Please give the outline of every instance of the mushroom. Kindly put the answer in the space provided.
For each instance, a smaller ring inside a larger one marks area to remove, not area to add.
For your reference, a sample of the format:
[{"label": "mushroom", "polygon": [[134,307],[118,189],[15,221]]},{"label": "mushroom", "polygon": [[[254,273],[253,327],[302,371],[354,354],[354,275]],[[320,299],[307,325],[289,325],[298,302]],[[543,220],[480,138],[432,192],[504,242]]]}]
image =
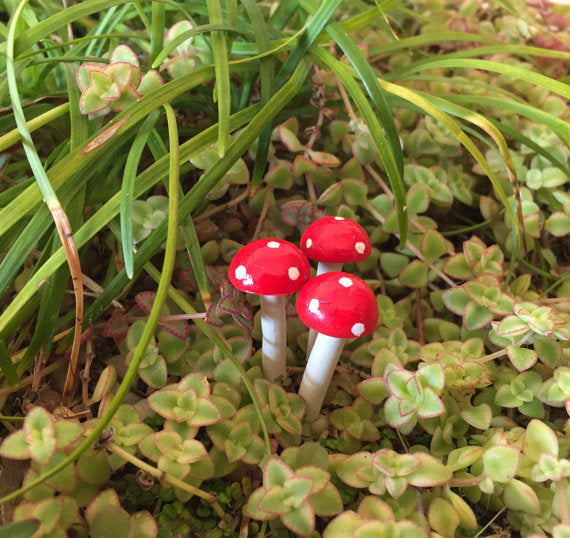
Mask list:
[{"label": "mushroom", "polygon": [[[369,237],[363,228],[353,220],[341,217],[328,216],[317,220],[307,227],[301,238],[301,249],[308,258],[318,262],[317,271],[317,276],[332,271],[341,271],[343,263],[360,262],[366,260],[371,254],[371,245]],[[307,345],[307,357],[310,353],[316,336],[316,331],[310,330]]]},{"label": "mushroom", "polygon": [[358,337],[372,333],[378,323],[378,305],[374,294],[367,284],[359,278],[344,272],[330,272],[314,277],[302,288],[297,300],[297,312],[303,323],[317,332],[316,340],[309,356],[298,394],[303,397],[307,406],[307,420],[312,423],[317,417],[346,339]]},{"label": "mushroom", "polygon": [[310,277],[310,267],[307,259],[300,249],[288,241],[276,238],[264,238],[252,242],[238,251],[230,263],[229,272],[229,279],[235,287],[245,292],[260,295],[262,342],[262,364],[264,376],[271,381],[285,374],[286,356],[286,319],[285,312],[286,300],[285,296],[297,292]]}]

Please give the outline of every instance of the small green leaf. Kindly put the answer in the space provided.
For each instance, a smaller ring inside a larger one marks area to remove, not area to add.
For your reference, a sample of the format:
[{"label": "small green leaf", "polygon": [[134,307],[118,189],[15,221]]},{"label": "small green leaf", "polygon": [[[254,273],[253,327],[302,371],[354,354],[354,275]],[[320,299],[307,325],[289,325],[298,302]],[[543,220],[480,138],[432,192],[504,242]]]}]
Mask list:
[{"label": "small green leaf", "polygon": [[519,466],[520,453],[517,448],[509,446],[494,446],[487,449],[483,455],[484,474],[489,477],[495,482],[506,483],[515,476]]},{"label": "small green leaf", "polygon": [[315,514],[312,507],[309,503],[305,503],[300,506],[289,511],[281,516],[281,520],[286,527],[298,535],[309,535],[314,530],[315,522]]},{"label": "small green leaf", "polygon": [[468,446],[453,450],[449,453],[447,461],[447,467],[454,472],[461,469],[468,467],[480,459],[484,451],[484,447]]},{"label": "small green leaf", "polygon": [[448,309],[452,312],[462,317],[467,305],[470,300],[469,296],[462,287],[456,287],[448,290],[443,294],[442,298],[443,302]]},{"label": "small green leaf", "polygon": [[286,146],[287,150],[294,153],[304,151],[304,146],[300,142],[296,135],[286,127],[284,125],[280,125],[277,130],[282,143]]},{"label": "small green leaf", "polygon": [[284,463],[279,459],[275,458],[271,458],[267,463],[264,470],[264,486],[267,487],[278,486],[282,487],[288,479],[293,476],[293,471]]},{"label": "small green leaf", "polygon": [[513,315],[509,315],[504,318],[499,324],[496,330],[498,336],[503,337],[520,337],[525,334],[529,330],[527,324],[518,317]]},{"label": "small green leaf", "polygon": [[526,348],[522,348],[515,345],[507,345],[506,348],[507,354],[512,363],[518,371],[522,371],[527,370],[534,365],[536,361],[538,356],[536,351]]},{"label": "small green leaf", "polygon": [[554,212],[546,219],[545,224],[545,230],[556,237],[562,237],[570,234],[570,215],[560,212]]},{"label": "small green leaf", "polygon": [[398,279],[400,283],[406,286],[414,288],[422,287],[427,285],[427,276],[428,268],[421,260],[414,260],[404,268]]},{"label": "small green leaf", "polygon": [[512,478],[505,486],[503,497],[506,507],[515,510],[532,515],[539,515],[541,511],[540,503],[536,494],[532,487],[524,482]]},{"label": "small green leaf", "polygon": [[310,498],[310,501],[316,515],[328,517],[331,517],[343,511],[343,504],[342,499],[337,489],[330,482],[325,485],[322,491]]},{"label": "small green leaf", "polygon": [[452,472],[449,468],[434,457],[428,454],[418,452],[413,455],[420,460],[420,465],[413,471],[407,475],[408,482],[412,485],[418,487],[432,487],[443,484],[451,478]]},{"label": "small green leaf", "polygon": [[393,252],[382,252],[380,256],[380,264],[383,270],[389,278],[394,278],[401,274],[404,269],[409,263],[409,258],[405,255]]},{"label": "small green leaf", "polygon": [[461,417],[469,424],[476,428],[483,430],[487,430],[490,426],[492,418],[492,410],[490,406],[486,404],[481,404],[479,405],[470,407],[461,411]]},{"label": "small green leaf", "polygon": [[460,522],[460,519],[452,504],[448,501],[442,498],[434,498],[429,506],[428,513],[428,520],[430,527],[442,536],[449,537],[453,537]]},{"label": "small green leaf", "polygon": [[344,197],[346,201],[351,207],[355,207],[364,204],[366,201],[368,189],[365,182],[357,179],[345,179],[341,181],[343,189]]},{"label": "small green leaf", "polygon": [[[474,301],[469,301],[466,305],[463,315],[464,316],[463,323],[465,330],[473,331],[482,328],[493,320],[493,313],[486,307],[477,305]],[[445,302],[445,295],[444,300]]]},{"label": "small green leaf", "polygon": [[445,253],[446,247],[446,243],[444,238],[440,233],[433,229],[430,229],[426,231],[422,237],[420,245],[420,250],[427,260],[434,261],[440,258]]},{"label": "small green leaf", "polygon": [[537,462],[542,454],[548,454],[556,458],[558,457],[558,440],[556,434],[548,425],[541,421],[535,419],[530,421],[526,429],[523,445],[523,451],[532,461]]},{"label": "small green leaf", "polygon": [[0,446],[0,456],[8,458],[22,460],[29,459],[30,455],[28,449],[30,444],[26,441],[23,430],[19,430],[8,435],[4,440]]},{"label": "small green leaf", "polygon": [[32,538],[38,530],[40,526],[40,522],[36,519],[26,519],[26,520],[4,525],[0,529],[0,538]]}]

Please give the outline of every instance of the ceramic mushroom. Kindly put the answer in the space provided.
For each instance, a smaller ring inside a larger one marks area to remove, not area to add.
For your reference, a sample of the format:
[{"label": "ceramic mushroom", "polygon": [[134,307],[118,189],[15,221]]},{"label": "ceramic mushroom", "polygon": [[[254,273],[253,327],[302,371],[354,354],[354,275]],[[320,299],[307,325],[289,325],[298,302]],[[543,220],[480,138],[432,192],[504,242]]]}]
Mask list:
[{"label": "ceramic mushroom", "polygon": [[342,272],[329,272],[313,278],[302,288],[297,301],[297,311],[300,318],[308,327],[314,329],[317,333],[314,345],[309,356],[298,394],[303,397],[307,406],[307,419],[310,423],[317,418],[346,339],[359,337],[372,333],[378,323],[378,306],[374,293],[364,281],[350,274]]},{"label": "ceramic mushroom", "polygon": [[[341,271],[343,264],[350,262],[360,262],[366,260],[371,254],[371,245],[369,237],[363,228],[353,220],[341,217],[328,216],[317,220],[307,227],[301,238],[300,245],[302,250],[308,258],[318,262],[317,271],[317,276],[332,271]],[[310,329],[307,346],[307,357],[310,353],[316,336],[314,331]]]},{"label": "ceramic mushroom", "polygon": [[260,295],[262,339],[262,364],[264,376],[271,381],[285,374],[286,358],[286,318],[285,314],[286,296],[297,292],[310,277],[310,267],[307,259],[300,249],[288,241],[275,238],[266,238],[254,241],[238,251],[230,263],[229,278],[235,287],[245,292]]}]

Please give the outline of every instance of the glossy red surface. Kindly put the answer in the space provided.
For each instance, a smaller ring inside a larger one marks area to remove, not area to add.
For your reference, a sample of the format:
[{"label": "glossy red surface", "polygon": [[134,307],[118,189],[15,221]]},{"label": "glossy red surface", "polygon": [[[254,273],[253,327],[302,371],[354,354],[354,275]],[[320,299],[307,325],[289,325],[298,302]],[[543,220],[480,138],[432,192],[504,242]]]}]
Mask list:
[{"label": "glossy red surface", "polygon": [[299,248],[287,241],[275,238],[263,238],[250,243],[237,252],[230,264],[229,271],[229,279],[235,287],[245,292],[263,295],[286,295],[296,293],[310,277],[310,268],[308,260]]},{"label": "glossy red surface", "polygon": [[369,334],[375,329],[378,322],[378,307],[374,293],[364,281],[348,273],[342,272],[330,272],[315,277],[307,282],[299,294],[297,301],[297,311],[300,318],[308,327],[326,335],[339,338],[353,338]]},{"label": "glossy red surface", "polygon": [[313,222],[305,231],[301,238],[301,248],[307,257],[314,260],[333,263],[359,262],[365,260],[369,257],[371,250],[370,239],[362,227],[352,220],[340,217],[324,217]]}]

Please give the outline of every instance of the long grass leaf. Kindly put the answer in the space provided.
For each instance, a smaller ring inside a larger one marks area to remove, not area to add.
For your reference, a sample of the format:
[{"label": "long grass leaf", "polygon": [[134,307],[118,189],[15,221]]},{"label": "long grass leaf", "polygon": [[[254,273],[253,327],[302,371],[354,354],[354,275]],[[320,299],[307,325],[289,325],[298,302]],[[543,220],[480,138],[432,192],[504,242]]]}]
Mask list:
[{"label": "long grass leaf", "polygon": [[402,246],[406,244],[408,227],[405,197],[405,189],[394,155],[389,147],[379,122],[370,104],[358,84],[354,79],[348,67],[343,64],[323,49],[319,47],[315,47],[311,50],[315,57],[327,65],[339,78],[346,89],[353,99],[363,118],[375,143],[386,171],[396,206],[400,233],[400,241]]},{"label": "long grass leaf", "polygon": [[451,134],[456,137],[473,156],[483,169],[489,178],[508,214],[513,227],[513,233],[520,237],[519,228],[517,222],[517,218],[498,179],[477,147],[465,134],[457,124],[444,112],[429,101],[429,99],[410,89],[390,83],[386,81],[380,80],[380,82],[386,91],[392,93],[410,101],[433,117],[448,129]]},{"label": "long grass leaf", "polygon": [[199,242],[193,220],[190,215],[180,227],[180,232],[184,241],[198,287],[204,306],[207,310],[211,303],[211,295],[208,277],[204,261],[202,255]]},{"label": "long grass leaf", "polygon": [[[17,56],[27,51],[42,39],[54,33],[62,27],[66,25],[93,14],[102,12],[114,6],[130,3],[133,0],[87,0],[70,6],[41,21],[19,36],[14,43],[14,54]],[[185,10],[184,6],[172,0],[154,0],[160,1],[173,6],[190,19],[189,13]],[[0,54],[3,48],[0,44]]]},{"label": "long grass leaf", "polygon": [[140,160],[143,150],[159,116],[159,110],[154,110],[143,123],[136,136],[129,152],[125,166],[122,187],[120,193],[120,210],[121,238],[122,248],[126,272],[129,279],[133,279],[133,248],[132,211],[134,185]]},{"label": "long grass leaf", "polygon": [[73,233],[68,219],[48,179],[27,127],[19,96],[15,72],[14,57],[14,47],[15,31],[20,15],[29,0],[22,0],[14,14],[10,23],[7,45],[6,71],[10,96],[15,118],[22,135],[24,149],[27,158],[46,203],[52,215],[62,244],[65,250],[74,288],[76,304],[75,336],[67,374],[62,396],[63,402],[67,405],[72,393],[78,359],[83,311],[83,290],[79,257],[73,237]]},{"label": "long grass leaf", "polygon": [[311,9],[307,10],[312,16],[306,27],[305,32],[299,39],[294,49],[289,55],[277,74],[276,81],[277,85],[282,84],[286,78],[293,70],[301,59],[306,55],[308,50],[313,44],[320,33],[329,22],[341,0],[325,0],[318,5],[311,4]]},{"label": "long grass leaf", "polygon": [[163,47],[163,43],[165,19],[165,6],[163,3],[156,1],[152,1],[151,20],[151,39],[149,59],[149,63],[152,64]]},{"label": "long grass leaf", "polygon": [[[64,104],[54,107],[42,114],[26,122],[26,125],[29,133],[31,133],[55,120],[56,119],[64,115],[69,109],[69,103],[64,103]],[[22,138],[21,131],[17,128],[14,129],[0,137],[0,151],[3,151],[12,145],[20,141]]]},{"label": "long grass leaf", "polygon": [[510,110],[530,119],[537,123],[545,125],[554,131],[567,145],[570,144],[570,126],[567,122],[544,111],[527,104],[493,97],[482,96],[458,95],[451,95],[448,100],[460,103],[493,107]]},{"label": "long grass leaf", "polygon": [[[260,183],[267,164],[272,128],[269,124],[261,134],[257,145],[255,161],[251,177],[250,190],[250,194],[254,194]],[[245,9],[250,20],[255,33],[255,38],[259,52],[264,53],[270,50],[271,44],[269,35],[261,11],[257,5],[253,0],[242,0]],[[263,106],[267,103],[274,92],[275,82],[274,61],[272,57],[265,57],[260,60],[260,66],[259,73],[261,85],[261,102]]]},{"label": "long grass leaf", "polygon": [[[217,147],[220,158],[224,157],[229,138],[229,119],[231,111],[231,95],[226,34],[221,32],[211,32],[211,40],[213,51],[216,79],[214,91],[218,106],[218,140]],[[220,0],[207,0],[208,13],[211,24],[222,24],[223,20]]]},{"label": "long grass leaf", "polygon": [[[410,74],[430,69],[450,68],[473,69],[477,69],[494,72],[507,76],[514,80],[522,80],[537,85],[557,94],[570,99],[570,86],[544,75],[519,67],[488,60],[460,59],[436,59],[417,65],[411,65],[399,71],[396,76],[406,76]],[[393,79],[393,75],[385,78]]]},{"label": "long grass leaf", "polygon": [[2,372],[6,381],[10,387],[15,388],[19,386],[20,382],[20,378],[9,354],[4,339],[0,339],[0,369]]},{"label": "long grass leaf", "polygon": [[[379,115],[380,122],[386,134],[386,138],[389,144],[394,157],[399,175],[401,176],[403,172],[403,155],[397,130],[395,125],[393,116],[385,98],[384,93],[371,66],[355,43],[340,24],[335,21],[330,21],[327,25],[326,30],[344,52],[358,74]],[[316,3],[312,0],[301,0],[301,5],[306,9],[314,11],[316,7]]]}]

